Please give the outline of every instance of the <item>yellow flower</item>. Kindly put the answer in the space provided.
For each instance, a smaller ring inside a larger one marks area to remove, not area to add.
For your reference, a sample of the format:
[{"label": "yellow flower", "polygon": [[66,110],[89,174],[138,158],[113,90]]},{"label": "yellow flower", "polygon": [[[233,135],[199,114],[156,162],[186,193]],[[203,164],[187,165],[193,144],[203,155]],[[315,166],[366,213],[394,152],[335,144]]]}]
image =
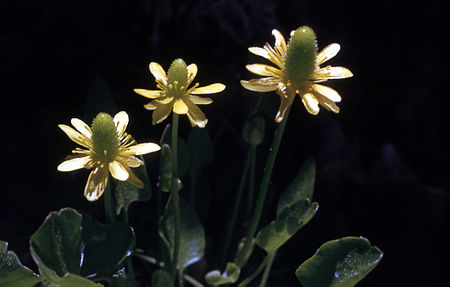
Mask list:
[{"label": "yellow flower", "polygon": [[343,67],[337,67],[327,66],[320,69],[320,65],[336,55],[340,49],[340,45],[335,43],[329,45],[317,54],[317,46],[316,37],[312,29],[306,26],[302,26],[296,30],[292,31],[290,40],[287,45],[283,36],[276,28],[271,32],[275,39],[275,44],[273,49],[267,42],[263,48],[257,47],[250,47],[249,51],[254,54],[265,58],[277,66],[275,67],[263,64],[255,64],[247,65],[246,68],[251,72],[264,77],[247,81],[243,80],[241,82],[242,86],[251,91],[263,92],[276,91],[280,97],[281,101],[279,109],[275,119],[278,124],[282,121],[288,107],[290,107],[294,99],[295,94],[299,94],[302,101],[308,112],[313,115],[317,115],[319,111],[319,104],[331,111],[339,114],[339,107],[334,103],[342,101],[340,95],[333,89],[329,87],[317,84],[332,79],[338,79],[352,77],[351,71]]},{"label": "yellow flower", "polygon": [[160,146],[154,143],[146,143],[136,144],[135,140],[125,132],[129,119],[127,112],[121,111],[112,118],[109,114],[103,113],[99,113],[93,121],[92,129],[80,119],[72,118],[71,122],[75,129],[63,124],[58,125],[71,140],[85,148],[85,149],[77,147],[68,158],[57,167],[58,171],[66,172],[83,168],[92,169],[87,181],[84,192],[84,196],[90,201],[95,201],[102,195],[108,182],[109,173],[111,173],[112,177],[120,181],[126,181],[134,185],[139,188],[143,188],[143,183],[133,173],[130,168],[134,168],[143,165],[143,161],[134,155],[141,155],[160,150]]},{"label": "yellow flower", "polygon": [[203,105],[212,103],[212,98],[199,97],[195,95],[204,94],[208,94],[222,92],[225,88],[225,84],[217,83],[202,87],[197,83],[189,88],[197,73],[197,67],[194,63],[187,66],[182,59],[177,59],[172,62],[167,75],[163,68],[156,62],[151,62],[149,66],[150,71],[155,78],[159,90],[133,89],[136,93],[148,98],[153,99],[149,104],[143,105],[147,110],[154,110],[152,117],[152,122],[154,125],[161,122],[168,117],[171,111],[178,114],[186,114],[189,119],[192,126],[196,126],[203,128],[207,123],[207,119],[202,111],[195,105]]}]

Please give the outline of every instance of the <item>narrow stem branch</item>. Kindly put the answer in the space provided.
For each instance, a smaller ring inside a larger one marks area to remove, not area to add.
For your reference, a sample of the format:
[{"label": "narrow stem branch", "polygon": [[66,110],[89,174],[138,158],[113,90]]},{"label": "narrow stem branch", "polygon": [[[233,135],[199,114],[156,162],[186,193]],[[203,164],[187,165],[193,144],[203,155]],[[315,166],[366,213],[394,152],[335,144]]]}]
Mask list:
[{"label": "narrow stem branch", "polygon": [[246,286],[254,280],[264,268],[267,265],[271,258],[272,254],[267,254],[263,261],[260,264],[253,272],[253,273],[240,283],[239,282],[238,287],[244,287]]},{"label": "narrow stem branch", "polygon": [[286,112],[283,120],[278,126],[276,130],[270,151],[267,159],[261,184],[260,189],[255,207],[248,231],[247,230],[246,239],[244,245],[236,261],[237,265],[242,267],[247,259],[251,248],[252,241],[257,229],[263,209],[268,190],[269,185],[274,165],[278,151],[284,131],[287,121],[290,109],[290,106]]},{"label": "narrow stem branch", "polygon": [[272,266],[273,263],[276,256],[277,251],[275,251],[271,254],[269,254],[269,260],[264,270],[264,272],[259,286],[261,287],[265,287],[267,283],[267,281],[269,277]]},{"label": "narrow stem branch", "polygon": [[104,198],[104,202],[105,216],[107,223],[111,223],[115,222],[115,212],[114,207],[113,196],[111,190],[112,180],[111,176],[110,178],[109,176],[107,185],[106,185],[103,197]]},{"label": "narrow stem branch", "polygon": [[249,185],[248,192],[247,209],[247,213],[244,220],[248,220],[250,216],[253,207],[255,183],[255,176],[256,156],[256,146],[252,146],[250,150],[251,154],[250,164]]},{"label": "narrow stem branch", "polygon": [[[136,285],[136,283],[134,269],[131,257],[127,257],[126,261],[127,269],[127,277],[129,280],[131,287],[135,287]],[[124,220],[126,224],[129,224],[129,213],[128,215],[129,210],[128,208],[124,208],[123,210],[124,214]]]}]

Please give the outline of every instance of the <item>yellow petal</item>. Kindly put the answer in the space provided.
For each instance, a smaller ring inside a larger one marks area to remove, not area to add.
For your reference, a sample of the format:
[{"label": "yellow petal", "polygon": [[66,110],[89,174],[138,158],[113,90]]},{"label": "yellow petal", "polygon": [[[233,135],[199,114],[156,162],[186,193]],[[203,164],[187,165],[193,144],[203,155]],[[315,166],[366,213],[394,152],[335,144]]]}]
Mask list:
[{"label": "yellow petal", "polygon": [[73,158],[66,160],[60,164],[58,165],[57,170],[62,172],[66,172],[75,170],[83,168],[88,165],[91,160],[91,156],[82,156],[84,157],[79,157]]},{"label": "yellow petal", "polygon": [[78,132],[69,126],[62,124],[61,124],[57,126],[64,131],[63,132],[70,138],[70,139],[78,144],[83,146],[87,148],[89,148],[89,142]]},{"label": "yellow petal", "polygon": [[334,102],[327,98],[319,94],[315,93],[314,94],[314,95],[318,100],[320,104],[321,105],[326,108],[326,109],[335,113],[339,113],[340,111],[340,109]]},{"label": "yellow petal", "polygon": [[181,99],[177,99],[179,100],[176,100],[173,106],[173,111],[178,114],[186,114],[188,112],[188,108],[184,101]]},{"label": "yellow petal", "polygon": [[172,102],[168,104],[160,104],[156,102],[152,102],[153,105],[156,106],[152,115],[152,124],[154,125],[159,123],[166,119],[171,112],[173,107],[173,102]]},{"label": "yellow petal", "polygon": [[157,107],[158,106],[154,104],[153,101],[149,103],[145,105],[144,104],[144,108],[148,110],[155,110]]},{"label": "yellow petal", "polygon": [[285,114],[287,110],[292,104],[293,101],[295,97],[295,89],[289,88],[285,89],[284,85],[279,85],[277,89],[277,93],[280,97],[280,104],[275,120],[278,124],[279,123],[284,119]]},{"label": "yellow petal", "polygon": [[338,53],[340,49],[340,45],[336,43],[333,43],[324,48],[317,56],[316,59],[316,64],[319,65],[320,65],[328,60],[332,58]]},{"label": "yellow petal", "polygon": [[102,167],[98,166],[93,169],[88,178],[85,188],[84,192],[84,196],[90,201],[94,201],[100,198],[104,191],[108,182],[108,168],[106,167]]},{"label": "yellow petal", "polygon": [[318,101],[314,96],[314,95],[310,93],[307,93],[300,96],[304,105],[309,113],[313,115],[317,115],[319,111],[319,105],[318,107],[319,102]]},{"label": "yellow petal", "polygon": [[129,176],[127,180],[126,181],[131,184],[135,186],[140,189],[144,187],[144,185],[142,181],[138,178],[135,175],[128,166],[127,168],[126,166],[127,171],[129,174]]},{"label": "yellow petal", "polygon": [[283,56],[287,49],[287,48],[285,40],[281,33],[278,30],[274,29],[272,30],[272,34],[275,38],[275,47],[279,54]]},{"label": "yellow petal", "polygon": [[119,138],[124,132],[128,124],[129,120],[128,114],[124,111],[120,111],[115,115],[113,120],[115,124]]},{"label": "yellow petal", "polygon": [[203,128],[206,126],[207,122],[207,120],[205,114],[194,104],[190,101],[187,101],[187,103],[189,110],[187,114],[192,126],[197,126],[201,128]]},{"label": "yellow petal", "polygon": [[154,90],[138,89],[134,89],[134,93],[135,92],[140,95],[144,96],[144,97],[153,99],[161,97],[162,93],[162,91],[160,90]]},{"label": "yellow petal", "polygon": [[189,99],[195,104],[205,105],[208,104],[212,103],[214,101],[210,98],[202,97],[191,95],[189,95]]},{"label": "yellow petal", "polygon": [[125,155],[123,156],[118,156],[117,159],[125,164],[129,167],[131,167],[135,168],[140,166],[144,164],[145,163],[138,158],[132,155]]},{"label": "yellow petal", "polygon": [[327,66],[327,67],[319,69],[320,70],[315,71],[313,75],[313,79],[322,80],[334,79],[338,79],[352,77],[353,75],[349,69],[342,67],[337,67]]},{"label": "yellow petal", "polygon": [[137,155],[141,155],[153,152],[155,152],[161,149],[159,145],[154,143],[141,143],[129,147],[126,152],[128,153],[126,154]]},{"label": "yellow petal", "polygon": [[149,66],[150,71],[157,81],[159,81],[165,84],[167,84],[167,77],[166,73],[162,67],[157,63],[155,62],[151,62]]},{"label": "yellow petal", "polygon": [[88,138],[91,138],[92,132],[89,126],[81,120],[77,118],[72,118],[71,120],[71,124],[82,134]]},{"label": "yellow petal", "polygon": [[114,178],[120,181],[124,181],[128,179],[129,175],[129,174],[125,168],[119,161],[115,160],[111,162],[110,162],[108,166],[109,166],[109,170],[113,178]]},{"label": "yellow petal", "polygon": [[198,69],[196,64],[191,64],[187,66],[188,76],[187,86],[189,86],[191,82],[192,82],[196,75]]},{"label": "yellow petal", "polygon": [[249,81],[241,80],[240,82],[243,87],[247,89],[252,91],[263,92],[275,91],[277,89],[276,84],[267,82],[251,80]]},{"label": "yellow petal", "polygon": [[275,54],[274,54],[272,49],[266,49],[258,47],[252,47],[248,48],[250,52],[256,55],[263,57],[268,60],[275,64],[281,68],[283,67],[282,61],[278,58],[280,57]]},{"label": "yellow petal", "polygon": [[220,83],[215,83],[202,87],[196,88],[190,93],[193,94],[207,94],[216,93],[220,92],[224,90],[226,86]]},{"label": "yellow petal", "polygon": [[274,67],[263,64],[253,64],[249,65],[246,65],[247,70],[255,74],[263,76],[271,76],[282,77],[282,71]]},{"label": "yellow petal", "polygon": [[161,104],[166,104],[170,103],[173,99],[173,97],[161,97],[157,99],[154,100],[157,102]]},{"label": "yellow petal", "polygon": [[339,102],[341,101],[341,97],[338,93],[338,92],[331,88],[326,86],[315,84],[313,85],[312,86],[313,90],[318,93],[334,102]]}]

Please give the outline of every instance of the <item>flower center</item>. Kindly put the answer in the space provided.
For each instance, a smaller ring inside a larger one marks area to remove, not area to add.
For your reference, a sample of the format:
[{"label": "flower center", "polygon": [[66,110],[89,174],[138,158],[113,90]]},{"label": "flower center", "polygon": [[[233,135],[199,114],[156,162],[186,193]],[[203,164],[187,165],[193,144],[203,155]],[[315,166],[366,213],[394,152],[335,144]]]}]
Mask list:
[{"label": "flower center", "polygon": [[168,71],[168,96],[173,97],[177,99],[182,97],[187,87],[188,73],[186,63],[182,59],[178,58],[179,59],[174,60],[171,65]]},{"label": "flower center", "polygon": [[113,161],[118,152],[119,141],[116,127],[112,118],[109,114],[105,113],[100,113],[93,119],[92,130],[92,137],[93,147],[95,154],[95,161],[99,161],[102,163],[106,164]]},{"label": "flower center", "polygon": [[285,61],[285,73],[289,81],[291,81],[294,86],[298,86],[303,82],[309,80],[315,69],[316,65],[317,45],[315,33],[309,26],[302,26],[297,29],[292,36],[288,44]]}]

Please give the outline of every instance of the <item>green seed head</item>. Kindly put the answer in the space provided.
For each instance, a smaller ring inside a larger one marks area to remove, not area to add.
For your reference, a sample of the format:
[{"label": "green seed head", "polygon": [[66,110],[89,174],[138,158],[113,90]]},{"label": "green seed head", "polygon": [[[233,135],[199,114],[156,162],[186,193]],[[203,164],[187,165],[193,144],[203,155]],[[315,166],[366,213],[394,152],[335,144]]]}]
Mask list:
[{"label": "green seed head", "polygon": [[309,26],[302,26],[297,29],[289,41],[285,61],[285,72],[288,79],[295,85],[301,84],[303,82],[310,79],[314,71],[317,52],[317,45],[315,33]]},{"label": "green seed head", "polygon": [[177,86],[179,87],[184,86],[184,88],[186,88],[188,76],[186,63],[181,59],[179,58],[175,60],[174,60],[171,65],[168,72],[168,84],[170,84],[174,85],[175,80],[176,81],[178,82]]},{"label": "green seed head", "polygon": [[93,119],[92,130],[92,136],[93,148],[98,158],[102,163],[108,163],[114,159],[118,152],[119,141],[118,138],[117,130],[112,117],[106,113],[100,113]]}]

